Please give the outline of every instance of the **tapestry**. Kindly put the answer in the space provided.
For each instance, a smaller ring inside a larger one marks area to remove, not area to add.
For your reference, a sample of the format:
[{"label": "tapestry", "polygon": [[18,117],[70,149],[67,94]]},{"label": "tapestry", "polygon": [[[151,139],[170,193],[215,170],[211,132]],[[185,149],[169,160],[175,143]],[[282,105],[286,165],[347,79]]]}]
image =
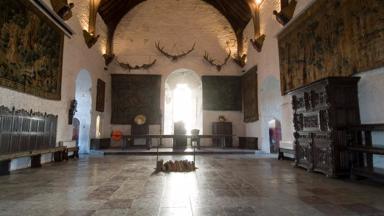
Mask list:
[{"label": "tapestry", "polygon": [[160,124],[161,122],[160,102],[161,82],[161,75],[136,75],[116,74],[112,74],[112,111],[111,124],[132,124],[135,117],[140,114],[144,115],[148,124]]},{"label": "tapestry", "polygon": [[317,0],[313,5],[278,35],[279,46],[281,81],[281,89],[283,94],[302,86],[326,77],[337,76],[349,76],[361,72],[384,66],[384,0]]},{"label": "tapestry", "polygon": [[28,1],[24,0],[0,0],[0,6],[1,10],[0,15],[0,85],[18,91],[49,99],[60,100],[61,96],[61,80],[62,60],[63,40],[64,34],[42,13]]},{"label": "tapestry", "polygon": [[203,94],[203,110],[230,111],[242,111],[242,104],[241,81],[241,76],[202,76]]},{"label": "tapestry", "polygon": [[103,112],[104,112],[105,100],[105,82],[100,79],[98,79],[97,82],[97,87],[96,104],[96,111]]},{"label": "tapestry", "polygon": [[242,82],[243,102],[244,122],[253,122],[259,120],[258,105],[258,93],[257,66],[251,69],[242,76]]}]

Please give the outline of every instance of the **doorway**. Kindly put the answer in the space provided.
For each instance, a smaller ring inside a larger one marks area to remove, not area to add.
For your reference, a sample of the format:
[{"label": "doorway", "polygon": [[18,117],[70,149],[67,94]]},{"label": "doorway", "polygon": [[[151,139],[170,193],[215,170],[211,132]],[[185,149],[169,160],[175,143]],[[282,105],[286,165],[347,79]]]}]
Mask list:
[{"label": "doorway", "polygon": [[167,78],[165,82],[165,92],[164,115],[164,134],[174,134],[174,126],[175,122],[183,122],[188,135],[190,134],[192,129],[197,129],[202,131],[202,83],[201,78],[198,74],[191,70],[185,69],[180,69],[171,73]]},{"label": "doorway", "polygon": [[269,128],[269,133],[270,149],[270,153],[278,153],[280,143],[281,139],[281,125],[280,121],[274,119],[268,122]]},{"label": "doorway", "polygon": [[79,130],[79,134],[78,138],[79,152],[82,153],[89,153],[90,149],[90,135],[91,115],[92,99],[91,95],[92,81],[91,77],[88,71],[84,70],[81,70],[76,79],[76,87],[75,98],[77,102],[77,111],[74,116],[80,121]]}]

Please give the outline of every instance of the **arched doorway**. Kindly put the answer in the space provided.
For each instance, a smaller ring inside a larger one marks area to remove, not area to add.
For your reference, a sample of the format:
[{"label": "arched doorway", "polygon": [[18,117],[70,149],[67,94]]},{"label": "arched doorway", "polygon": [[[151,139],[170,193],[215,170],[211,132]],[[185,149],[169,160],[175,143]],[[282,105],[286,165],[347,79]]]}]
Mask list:
[{"label": "arched doorway", "polygon": [[281,125],[280,121],[274,119],[268,122],[269,128],[269,137],[270,149],[270,153],[277,153],[279,149],[281,138]]},{"label": "arched doorway", "polygon": [[80,126],[80,122],[77,118],[73,118],[72,127],[73,125],[72,140],[76,141],[76,145],[79,146],[79,136]]},{"label": "arched doorway", "polygon": [[75,117],[80,121],[79,134],[79,140],[78,144],[80,153],[89,153],[90,149],[90,135],[91,115],[92,99],[91,95],[92,81],[91,77],[88,71],[84,70],[81,70],[76,79],[76,91],[75,96],[77,103],[77,111]]},{"label": "arched doorway", "polygon": [[184,122],[185,128],[187,130],[187,134],[190,134],[191,129],[198,129],[202,132],[202,83],[201,78],[198,74],[191,70],[185,69],[178,69],[170,74],[167,78],[165,82],[165,89],[164,112],[164,134],[174,134],[174,123],[180,121]]}]

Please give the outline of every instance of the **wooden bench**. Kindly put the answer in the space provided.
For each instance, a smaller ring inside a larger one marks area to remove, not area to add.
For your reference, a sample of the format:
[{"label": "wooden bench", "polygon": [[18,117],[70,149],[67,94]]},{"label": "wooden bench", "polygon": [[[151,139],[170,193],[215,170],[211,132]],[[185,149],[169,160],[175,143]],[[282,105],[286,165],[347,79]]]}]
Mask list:
[{"label": "wooden bench", "polygon": [[[282,141],[281,140],[280,145],[278,152],[278,160],[291,159],[291,160],[294,159],[295,155],[295,151],[292,142],[288,142]],[[292,157],[294,158],[286,157],[284,154],[286,153],[294,156]]]},{"label": "wooden bench", "polygon": [[[79,148],[75,140],[71,141],[61,141],[59,145],[65,147],[65,149],[63,153],[63,158],[64,160],[68,160],[70,158],[79,158]],[[69,157],[69,153],[73,152],[71,153],[74,153],[70,156]]]},{"label": "wooden bench", "polygon": [[57,147],[46,149],[29,151],[13,153],[11,154],[0,155],[0,175],[8,175],[10,172],[10,168],[11,160],[24,157],[30,157],[31,159],[31,168],[36,168],[41,167],[41,155],[44,154],[53,153],[54,155],[54,160],[57,161],[61,161],[63,157],[59,156],[62,155],[66,148],[62,146],[61,147]]}]

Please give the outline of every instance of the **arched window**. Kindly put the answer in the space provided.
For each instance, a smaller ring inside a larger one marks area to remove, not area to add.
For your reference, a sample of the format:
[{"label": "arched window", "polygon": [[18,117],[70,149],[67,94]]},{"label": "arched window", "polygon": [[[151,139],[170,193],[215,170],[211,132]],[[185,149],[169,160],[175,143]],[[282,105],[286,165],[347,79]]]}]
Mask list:
[{"label": "arched window", "polygon": [[96,122],[96,135],[95,133],[96,138],[100,138],[101,136],[101,124],[100,115],[97,115]]},{"label": "arched window", "polygon": [[194,72],[190,70],[185,69],[177,70],[170,74],[165,82],[165,93],[164,116],[164,134],[173,134],[174,129],[173,127],[175,122],[183,121],[186,128],[188,135],[192,129],[198,129],[202,132],[202,84],[200,76]]}]

